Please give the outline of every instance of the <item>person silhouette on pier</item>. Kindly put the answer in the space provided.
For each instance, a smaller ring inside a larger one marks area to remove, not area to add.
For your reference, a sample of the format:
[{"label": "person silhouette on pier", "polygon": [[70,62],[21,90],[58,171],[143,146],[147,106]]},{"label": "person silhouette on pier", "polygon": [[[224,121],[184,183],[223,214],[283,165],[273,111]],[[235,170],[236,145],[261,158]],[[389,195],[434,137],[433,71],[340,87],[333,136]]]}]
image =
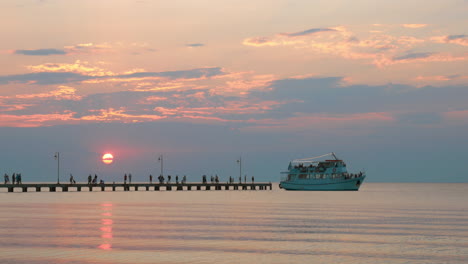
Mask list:
[{"label": "person silhouette on pier", "polygon": [[150,173],[149,178],[150,184],[152,184],[153,177]]},{"label": "person silhouette on pier", "polygon": [[14,172],[12,175],[12,184],[14,185],[16,180],[16,176]]},{"label": "person silhouette on pier", "polygon": [[179,184],[179,178],[177,174],[176,177],[176,184]]},{"label": "person silhouette on pier", "polygon": [[21,174],[17,174],[17,184],[22,184],[22,179]]},{"label": "person silhouette on pier", "polygon": [[171,176],[169,175],[168,174],[167,184],[169,184],[171,180]]},{"label": "person silhouette on pier", "polygon": [[254,182],[254,176],[252,176],[252,185]]},{"label": "person silhouette on pier", "polygon": [[202,178],[203,185],[204,184],[208,183],[207,182],[206,175],[203,175]]},{"label": "person silhouette on pier", "polygon": [[240,185],[242,181],[242,177],[240,176],[239,176],[239,183]]},{"label": "person silhouette on pier", "polygon": [[244,178],[244,184],[246,184],[246,179],[247,175],[245,175]]},{"label": "person silhouette on pier", "polygon": [[186,175],[184,175],[182,181],[183,184],[187,183],[186,182]]},{"label": "person silhouette on pier", "polygon": [[128,183],[127,182],[127,174],[125,174],[124,177],[124,184]]},{"label": "person silhouette on pier", "polygon": [[90,185],[92,181],[92,178],[91,173],[88,177],[88,185]]},{"label": "person silhouette on pier", "polygon": [[72,174],[70,174],[70,184],[75,184],[76,183]]},{"label": "person silhouette on pier", "polygon": [[4,180],[5,184],[9,183],[9,178],[8,174],[5,173],[4,176]]}]

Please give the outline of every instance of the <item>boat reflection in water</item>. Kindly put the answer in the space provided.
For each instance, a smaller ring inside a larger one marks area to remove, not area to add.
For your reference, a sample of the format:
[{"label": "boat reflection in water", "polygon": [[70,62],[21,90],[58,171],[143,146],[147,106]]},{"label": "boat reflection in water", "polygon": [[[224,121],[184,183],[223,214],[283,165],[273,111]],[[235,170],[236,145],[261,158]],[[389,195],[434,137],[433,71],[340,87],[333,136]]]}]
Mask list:
[{"label": "boat reflection in water", "polygon": [[[293,160],[289,164],[288,171],[281,173],[282,175],[279,187],[288,190],[299,190],[322,191],[357,191],[362,184],[366,176],[364,172],[354,173],[347,173],[346,163],[342,160],[338,159],[334,153],[330,153],[323,155],[310,158]],[[334,159],[318,161],[316,160],[328,156],[332,156]]]}]

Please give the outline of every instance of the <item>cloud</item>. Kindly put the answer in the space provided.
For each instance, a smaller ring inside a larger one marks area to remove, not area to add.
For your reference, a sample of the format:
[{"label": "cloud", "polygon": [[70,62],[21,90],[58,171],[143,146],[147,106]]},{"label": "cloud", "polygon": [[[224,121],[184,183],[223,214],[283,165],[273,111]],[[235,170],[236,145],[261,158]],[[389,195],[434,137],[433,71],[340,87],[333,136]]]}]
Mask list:
[{"label": "cloud", "polygon": [[42,85],[73,83],[87,81],[102,81],[110,78],[118,80],[135,79],[141,80],[149,78],[176,79],[193,79],[208,78],[225,74],[220,67],[204,68],[200,68],[188,70],[157,72],[150,72],[146,71],[142,72],[136,72],[124,74],[118,74],[110,72],[101,71],[101,69],[92,67],[84,67],[81,65],[46,64],[44,65],[34,66],[30,68],[41,72],[13,75],[6,75],[0,76],[0,85],[12,83],[28,83]]},{"label": "cloud", "polygon": [[316,34],[327,32],[332,32],[337,31],[337,29],[331,28],[312,28],[304,31],[289,33],[279,33],[274,36],[270,37],[256,37],[248,38],[243,40],[243,45],[258,47],[265,46],[293,45],[300,43],[304,43],[305,42],[299,38],[302,37],[312,36]]},{"label": "cloud", "polygon": [[[272,127],[287,129],[311,128],[311,124],[321,124],[332,127],[380,124],[396,126],[401,125],[436,125],[444,123],[447,109],[467,110],[468,90],[466,86],[422,87],[392,84],[376,86],[347,84],[344,77],[301,77],[277,79],[270,75],[232,74],[230,78],[208,78],[204,80],[204,86],[198,86],[192,81],[177,81],[181,80],[198,80],[210,75],[217,77],[224,72],[218,68],[203,68],[185,71],[155,72],[138,72],[111,76],[117,78],[159,76],[168,80],[174,78],[177,89],[147,89],[79,95],[76,87],[60,85],[53,89],[33,94],[18,94],[14,96],[4,96],[0,98],[0,112],[6,119],[0,124],[9,125],[25,122],[32,126],[43,125],[103,122],[125,123],[170,121],[179,122],[225,123],[235,128],[258,127]],[[418,59],[426,59],[433,55],[407,55],[399,60]],[[89,76],[89,78],[101,78],[101,76]],[[58,71],[53,74],[64,74]]]},{"label": "cloud", "polygon": [[411,28],[415,29],[416,28],[421,28],[426,27],[429,25],[427,24],[403,24],[400,26],[407,28]]},{"label": "cloud", "polygon": [[[243,44],[247,46],[259,47],[264,47],[268,46],[289,47],[302,50],[312,56],[316,55],[318,60],[320,55],[326,55],[331,57],[340,58],[351,60],[360,60],[368,64],[372,64],[380,68],[395,64],[425,62],[449,62],[467,60],[468,54],[463,55],[449,52],[416,52],[406,53],[409,51],[417,51],[419,47],[431,41],[443,43],[452,43],[462,45],[468,45],[468,40],[466,35],[454,35],[428,38],[403,35],[394,35],[386,34],[382,31],[375,32],[358,35],[346,27],[340,26],[331,28],[316,28],[294,33],[281,33],[266,37],[255,37],[244,39]],[[407,27],[414,28],[425,26],[427,24],[403,24]],[[378,25],[380,26],[392,27],[396,25]]]},{"label": "cloud", "polygon": [[92,76],[87,76],[75,73],[69,72],[41,72],[37,73],[33,73],[14,75],[8,75],[0,76],[0,85],[12,83],[25,83],[43,85],[48,85],[79,82],[92,78]]},{"label": "cloud", "polygon": [[376,65],[380,66],[380,67],[397,64],[404,63],[431,62],[446,62],[461,61],[468,60],[468,54],[464,55],[456,56],[449,54],[438,53],[430,52],[420,52],[418,53],[411,53],[404,55],[391,58],[383,57],[375,61]]},{"label": "cloud", "polygon": [[16,50],[15,49],[14,54],[26,55],[31,56],[40,56],[59,55],[65,55],[68,53],[64,50],[60,49],[38,49],[34,50]]},{"label": "cloud", "polygon": [[202,47],[206,45],[202,43],[201,43],[190,43],[185,45],[188,47]]},{"label": "cloud", "polygon": [[415,78],[415,80],[422,81],[448,81],[460,79],[468,79],[468,76],[464,76],[459,74],[456,74],[452,75],[438,75],[426,76],[422,76],[420,75]]},{"label": "cloud", "polygon": [[112,72],[99,67],[91,65],[90,62],[77,60],[73,63],[46,63],[38,65],[28,66],[26,67],[34,72],[70,72],[75,73],[92,76],[103,76],[116,75]]},{"label": "cloud", "polygon": [[460,45],[464,46],[468,46],[468,35],[449,35],[445,36],[440,36],[432,37],[431,40],[437,43],[447,43]]},{"label": "cloud", "polygon": [[411,53],[401,56],[395,57],[394,56],[393,61],[410,60],[415,59],[427,58],[433,55],[435,53],[429,52],[422,52],[418,53]]},{"label": "cloud", "polygon": [[[21,49],[10,51],[8,52],[19,55],[38,56],[63,55],[92,54],[116,53],[116,52],[132,54],[139,54],[151,52],[155,52],[157,50],[145,42],[125,43],[121,42],[109,43],[105,42],[103,43],[82,43],[71,45],[67,45],[60,49],[49,48],[45,49]],[[196,43],[193,45],[202,45],[204,44]]]},{"label": "cloud", "polygon": [[314,28],[310,29],[298,32],[290,33],[280,33],[280,35],[285,36],[291,37],[304,36],[313,34],[323,32],[336,31],[335,29],[329,28]]},{"label": "cloud", "polygon": [[17,98],[22,99],[43,98],[53,98],[56,100],[72,100],[76,101],[81,100],[81,96],[77,96],[76,93],[76,89],[72,87],[66,86],[59,86],[58,89],[45,93],[27,94],[18,94],[14,96]]}]

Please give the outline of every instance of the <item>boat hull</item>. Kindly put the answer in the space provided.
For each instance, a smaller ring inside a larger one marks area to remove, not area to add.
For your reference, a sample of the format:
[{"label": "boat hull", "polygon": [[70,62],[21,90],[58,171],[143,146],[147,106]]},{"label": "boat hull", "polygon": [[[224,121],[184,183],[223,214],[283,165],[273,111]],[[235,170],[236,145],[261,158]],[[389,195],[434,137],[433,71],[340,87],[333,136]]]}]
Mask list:
[{"label": "boat hull", "polygon": [[317,180],[299,181],[284,181],[280,182],[280,188],[287,190],[310,191],[358,191],[364,180],[365,176],[355,178],[343,180],[333,180],[323,181],[317,182]]}]

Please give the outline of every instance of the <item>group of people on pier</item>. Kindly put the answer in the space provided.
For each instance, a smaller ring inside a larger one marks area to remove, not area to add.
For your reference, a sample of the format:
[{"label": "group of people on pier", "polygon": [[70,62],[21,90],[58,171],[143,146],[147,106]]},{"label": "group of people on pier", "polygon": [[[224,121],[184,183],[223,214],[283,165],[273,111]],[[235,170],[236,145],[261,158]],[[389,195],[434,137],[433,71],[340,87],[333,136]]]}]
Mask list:
[{"label": "group of people on pier", "polygon": [[[98,177],[95,173],[94,178],[93,178],[91,174],[88,177],[88,185],[97,185]],[[101,179],[99,183],[99,184],[103,185],[104,183],[105,182]]]},{"label": "group of people on pier", "polygon": [[[187,179],[186,175],[183,176],[180,182],[179,181],[179,176],[177,175],[175,176],[176,184],[185,184],[187,180]],[[165,178],[163,175],[159,175],[158,178],[160,184],[164,184]],[[167,176],[167,182],[165,183],[170,184],[171,182],[172,176],[170,175]],[[152,175],[150,175],[150,183],[152,183]]]},{"label": "group of people on pier", "polygon": [[[11,184],[22,184],[22,178],[21,173],[13,173],[11,176]],[[95,173],[94,178],[90,173],[87,179],[87,185],[98,185],[98,177]],[[165,180],[167,184],[171,184],[172,176],[167,174],[167,181],[163,175],[159,175],[158,178],[159,184],[164,184]],[[179,183],[179,176],[176,174],[175,179],[176,184],[185,184],[188,180],[185,174]],[[124,184],[130,183],[131,185],[132,179],[132,174],[124,174]],[[219,184],[219,179],[218,175],[214,175],[216,176],[211,176],[210,182]],[[10,184],[10,176],[5,173],[4,178],[4,184]],[[69,179],[70,185],[76,184],[76,180],[71,173]],[[207,184],[207,176],[203,174],[202,179],[203,184]],[[227,183],[234,184],[234,177],[230,176]],[[149,181],[151,185],[153,182],[153,176],[149,174]],[[242,177],[239,177],[239,184],[242,184]],[[100,179],[99,184],[104,184],[104,180]],[[247,180],[246,174],[244,177],[244,184]],[[254,183],[254,176],[251,177],[252,183]]]},{"label": "group of people on pier", "polygon": [[[217,184],[219,183],[219,179],[218,175],[214,175],[216,176],[211,176],[210,181],[211,179],[211,183],[215,183]],[[229,179],[228,184],[234,184],[235,182],[235,178],[230,176]],[[207,177],[208,176],[204,175],[202,177],[202,181],[205,185],[207,182]],[[244,178],[244,184],[248,183],[247,182],[247,175],[245,175]],[[239,184],[242,184],[242,178],[243,177],[239,176]],[[254,176],[251,176],[252,184],[253,184],[255,180]]]},{"label": "group of people on pier", "polygon": [[128,181],[131,185],[132,177],[132,176],[129,172],[128,177],[126,173],[124,176],[124,184],[127,184],[127,178],[128,180]]},{"label": "group of people on pier", "polygon": [[[11,176],[11,184],[22,184],[22,177],[21,173],[13,173]],[[9,175],[5,173],[4,176],[4,184],[10,184],[10,179]]]}]

